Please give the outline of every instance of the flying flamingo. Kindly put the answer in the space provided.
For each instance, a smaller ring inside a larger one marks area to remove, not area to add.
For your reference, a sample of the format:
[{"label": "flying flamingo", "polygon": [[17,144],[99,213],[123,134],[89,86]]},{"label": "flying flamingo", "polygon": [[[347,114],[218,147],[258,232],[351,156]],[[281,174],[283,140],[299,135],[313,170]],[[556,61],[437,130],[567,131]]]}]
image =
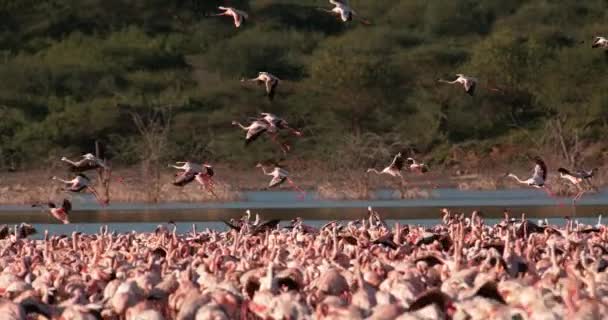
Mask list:
[{"label": "flying flamingo", "polygon": [[413,171],[417,171],[421,173],[425,173],[428,172],[428,168],[426,165],[426,164],[418,162],[414,159],[410,157],[409,156],[406,160],[409,170]]},{"label": "flying flamingo", "polygon": [[519,177],[512,173],[507,173],[506,176],[515,179],[518,183],[527,185],[534,188],[543,189],[549,196],[554,197],[554,196],[551,192],[547,187],[545,183],[547,178],[547,167],[544,161],[540,157],[536,156],[534,159],[535,165],[533,173],[531,177],[525,180],[520,179]]},{"label": "flying flamingo", "polygon": [[203,187],[213,195],[217,198],[217,196],[213,190],[215,184],[212,178],[214,174],[213,167],[210,165],[205,163],[201,165],[201,164],[196,163],[188,161],[185,162],[181,161],[175,163],[178,165],[169,165],[169,167],[175,168],[183,171],[180,173],[176,174],[176,178],[173,183],[173,185],[182,187],[194,181],[196,181]]},{"label": "flying flamingo", "polygon": [[173,168],[184,171],[182,172],[184,173],[191,173],[195,174],[203,171],[203,165],[196,163],[188,161],[177,161],[179,162],[175,162],[175,165],[169,164],[168,166],[169,168]]},{"label": "flying flamingo", "polygon": [[592,48],[597,48],[608,49],[608,39],[604,37],[598,36],[596,36],[592,45]]},{"label": "flying flamingo", "polygon": [[[72,208],[71,202],[67,199],[64,199],[61,207],[58,208],[53,202],[48,202],[48,204],[46,205],[49,209],[51,215],[55,218],[60,221],[64,224],[68,224],[70,223],[68,215]],[[33,207],[37,207],[42,206],[44,205],[35,204],[31,206]]]},{"label": "flying flamingo", "polygon": [[404,160],[401,154],[401,152],[399,152],[393,159],[393,160],[390,165],[386,167],[381,171],[379,171],[374,168],[369,168],[367,169],[367,173],[373,172],[379,175],[383,174],[387,174],[392,176],[394,177],[398,177],[403,178],[401,172],[403,168],[404,164]]},{"label": "flying flamingo", "polygon": [[219,197],[215,194],[214,189],[215,183],[212,177],[214,176],[214,171],[212,166],[208,164],[203,164],[202,168],[203,170],[202,171],[197,173],[195,177],[196,181],[205,189],[211,193],[215,198]]},{"label": "flying flamingo", "polygon": [[269,132],[271,132],[283,129],[290,130],[293,135],[297,136],[301,136],[302,132],[293,128],[290,127],[287,121],[282,118],[270,113],[260,113],[261,117],[262,116],[261,120],[263,120],[267,122],[270,126],[269,128]]},{"label": "flying flamingo", "polygon": [[590,180],[593,176],[597,169],[595,168],[589,171],[585,171],[583,170],[575,172],[572,172],[564,168],[557,168],[561,178],[568,180],[571,183],[578,189],[578,193],[576,195],[573,199],[574,202],[580,199],[586,191],[581,185],[584,182],[590,184]]},{"label": "flying flamingo", "polygon": [[282,184],[287,181],[292,187],[292,188],[300,193],[300,198],[304,198],[305,192],[294,183],[289,177],[289,172],[284,169],[281,165],[274,163],[274,167],[272,171],[267,171],[265,165],[258,163],[256,167],[262,168],[263,173],[266,175],[272,176],[272,178],[268,185],[266,189],[270,189],[278,186]]},{"label": "flying flamingo", "polygon": [[65,162],[70,166],[70,171],[75,172],[83,172],[96,169],[102,168],[107,170],[111,169],[103,161],[92,154],[89,153],[82,155],[82,159],[75,161],[70,160],[66,157],[61,157],[61,161]]},{"label": "flying flamingo", "polygon": [[269,129],[269,125],[267,122],[260,120],[254,120],[249,126],[245,126],[240,123],[236,121],[232,121],[232,125],[236,125],[248,133],[246,133],[245,144],[247,146],[258,138]]},{"label": "flying flamingo", "polygon": [[247,13],[243,11],[235,9],[236,8],[230,7],[226,7],[220,6],[217,8],[223,11],[222,13],[214,14],[210,15],[213,16],[230,16],[233,18],[235,27],[239,28],[245,20],[249,18]]},{"label": "flying flamingo", "polygon": [[[466,93],[472,96],[474,95],[476,87],[477,87],[478,81],[476,78],[463,75],[464,74],[456,74],[457,78],[455,80],[451,81],[446,80],[442,79],[439,79],[438,82],[450,84],[457,84],[462,85]],[[500,92],[501,90],[494,88],[487,87],[483,86],[486,88],[492,91]]]},{"label": "flying flamingo", "polygon": [[269,113],[261,113],[261,118],[257,120],[262,120],[266,122],[269,126],[266,132],[270,135],[272,140],[280,145],[283,152],[285,153],[290,150],[290,146],[288,144],[277,141],[278,131],[283,130],[289,130],[293,135],[298,136],[302,136],[302,132],[290,127],[287,121],[273,114]]},{"label": "flying flamingo", "polygon": [[266,91],[268,99],[271,101],[273,100],[277,87],[280,82],[279,78],[267,72],[259,72],[257,78],[247,79],[241,79],[241,82],[249,81],[250,82],[256,82],[260,84],[265,84]]},{"label": "flying flamingo", "polygon": [[232,125],[238,126],[245,131],[247,131],[245,139],[245,146],[249,145],[249,144],[257,139],[266,132],[271,136],[271,140],[279,145],[282,151],[286,154],[290,147],[287,145],[278,141],[276,138],[276,133],[278,128],[275,127],[265,120],[263,119],[257,119],[252,122],[249,126],[245,126],[239,122],[233,120]]},{"label": "flying flamingo", "polygon": [[[318,8],[319,10],[330,13],[330,14],[338,16],[342,22],[347,22],[352,21],[354,16],[357,16],[357,14],[351,7],[348,0],[328,0],[335,7],[330,10],[323,8]],[[368,25],[372,23],[364,18],[358,17],[361,23]]]},{"label": "flying flamingo", "polygon": [[90,185],[91,183],[90,179],[82,173],[78,173],[72,180],[66,180],[59,178],[55,176],[51,177],[52,180],[60,181],[66,185],[67,189],[62,190],[70,192],[78,193],[86,189],[90,191],[95,197],[98,202],[103,206],[107,205],[108,201],[102,201],[93,187]]}]

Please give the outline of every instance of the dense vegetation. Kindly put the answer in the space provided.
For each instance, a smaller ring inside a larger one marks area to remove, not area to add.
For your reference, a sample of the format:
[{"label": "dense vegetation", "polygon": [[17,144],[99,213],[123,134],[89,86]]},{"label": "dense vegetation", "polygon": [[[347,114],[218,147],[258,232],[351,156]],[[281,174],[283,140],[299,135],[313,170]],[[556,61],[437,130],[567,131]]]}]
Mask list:
[{"label": "dense vegetation", "polygon": [[[281,155],[273,143],[255,143],[245,152],[242,145],[243,132],[231,126],[231,120],[243,121],[261,111],[273,112],[286,117],[295,126],[304,128],[304,137],[297,142],[292,157],[340,166],[371,164],[377,157],[384,162],[391,152],[403,149],[425,155],[437,164],[463,160],[453,155],[474,153],[479,160],[498,151],[507,157],[506,150],[529,152],[537,147],[575,163],[590,158],[597,159],[605,150],[601,143],[608,128],[608,59],[602,50],[590,49],[593,36],[607,34],[608,9],[605,0],[450,0],[350,0],[356,11],[373,22],[368,26],[355,22],[344,24],[316,8],[332,6],[325,0],[174,0],[0,0],[0,167],[26,168],[63,155],[74,155],[90,151],[95,140],[104,141],[113,163],[129,165],[151,157],[180,159],[241,160],[249,166],[255,160]],[[270,71],[284,80],[273,103],[267,100],[261,87],[243,85],[238,79],[256,76],[258,71]],[[486,86],[497,86],[502,93],[479,88],[476,97],[468,97],[460,88],[436,83],[438,78],[452,78],[456,72],[475,76]],[[242,28],[235,29],[229,17],[207,17],[222,3],[248,11],[252,17]]]}]

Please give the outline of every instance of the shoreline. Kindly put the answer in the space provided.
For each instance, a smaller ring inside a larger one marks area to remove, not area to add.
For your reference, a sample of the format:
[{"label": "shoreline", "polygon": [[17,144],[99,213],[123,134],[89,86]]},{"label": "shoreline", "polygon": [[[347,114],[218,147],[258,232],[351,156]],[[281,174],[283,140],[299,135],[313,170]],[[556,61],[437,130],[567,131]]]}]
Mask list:
[{"label": "shoreline", "polygon": [[[313,196],[316,201],[368,201],[433,200],[436,196],[437,190],[484,191],[512,192],[514,190],[526,190],[500,175],[492,175],[477,173],[454,175],[448,170],[438,170],[425,174],[405,173],[405,184],[401,187],[397,179],[390,177],[367,175],[355,170],[339,173],[299,168],[293,171],[292,179],[308,193],[307,198]],[[251,202],[250,195],[263,191],[267,184],[267,177],[254,170],[242,170],[219,166],[215,168],[217,174],[215,191],[217,198],[202,190],[194,183],[184,187],[177,187],[172,185],[174,171],[162,170],[157,184],[153,186],[137,168],[120,168],[114,171],[109,191],[110,203],[156,205],[170,203],[201,204],[220,204],[228,202]],[[60,199],[68,196],[60,190],[61,184],[45,179],[54,174],[72,176],[64,170],[51,168],[44,170],[13,172],[5,172],[0,175],[0,207],[11,205],[30,205],[34,203]],[[549,180],[554,194],[563,197],[570,195],[574,190],[561,179],[554,175]],[[287,193],[291,191],[290,186],[286,185],[266,192]],[[596,187],[601,190],[607,187],[601,175],[596,181]],[[92,172],[89,174],[99,192],[96,173]],[[294,198],[290,205],[298,205],[299,201]],[[152,189],[157,190],[155,195],[149,194]]]}]

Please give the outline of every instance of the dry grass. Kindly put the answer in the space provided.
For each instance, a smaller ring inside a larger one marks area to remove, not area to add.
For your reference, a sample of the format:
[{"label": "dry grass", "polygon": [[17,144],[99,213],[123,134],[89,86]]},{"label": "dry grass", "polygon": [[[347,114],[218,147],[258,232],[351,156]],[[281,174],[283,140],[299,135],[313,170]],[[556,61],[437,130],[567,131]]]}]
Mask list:
[{"label": "dry grass", "polygon": [[500,182],[496,178],[483,175],[475,175],[474,179],[468,179],[465,181],[458,182],[457,187],[460,190],[494,190],[498,189]]},{"label": "dry grass", "polygon": [[[456,187],[461,190],[495,190],[503,188],[516,188],[520,186],[505,178],[485,172],[481,174],[471,174],[467,176],[452,176],[450,171],[441,172],[434,170],[426,175],[406,174],[405,178],[407,182],[401,195],[399,182],[391,177],[367,175],[359,170],[332,172],[324,171],[321,166],[303,163],[289,166],[293,180],[304,189],[318,192],[320,198],[328,200],[374,199],[373,190],[384,189],[394,189],[393,198],[415,199],[431,197],[431,190],[435,187]],[[263,175],[261,171],[254,168],[240,170],[228,167],[216,166],[215,191],[217,198],[194,183],[182,188],[171,185],[175,171],[164,169],[160,175],[159,202],[188,202],[231,201],[243,199],[242,190],[260,190],[268,184],[269,177]],[[66,195],[60,190],[61,184],[50,181],[48,177],[54,174],[68,178],[70,175],[58,168],[49,168],[42,170],[25,172],[7,173],[0,174],[0,204],[29,204],[51,199],[58,200]],[[117,170],[113,175],[110,191],[110,202],[145,202],[150,199],[146,185],[146,178],[138,168]],[[559,178],[556,174],[551,174],[547,184],[551,187],[552,192],[559,196],[574,196],[576,190],[564,180]],[[608,175],[601,167],[593,183],[598,187],[605,186]],[[119,183],[117,177],[124,177],[124,183]],[[88,175],[95,180],[96,174],[92,173]],[[525,176],[526,172],[518,172]]]}]

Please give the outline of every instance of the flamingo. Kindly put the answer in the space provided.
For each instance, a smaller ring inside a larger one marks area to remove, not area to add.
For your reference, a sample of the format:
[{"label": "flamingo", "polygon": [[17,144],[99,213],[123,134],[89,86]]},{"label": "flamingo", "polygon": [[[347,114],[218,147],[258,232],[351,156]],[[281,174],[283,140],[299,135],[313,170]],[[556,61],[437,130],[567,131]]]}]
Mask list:
[{"label": "flamingo", "polygon": [[287,121],[273,114],[269,113],[261,113],[261,118],[257,120],[261,120],[264,121],[268,124],[268,128],[266,132],[270,135],[271,139],[280,146],[282,151],[286,154],[291,148],[288,144],[281,142],[277,140],[278,131],[285,129],[290,131],[294,135],[298,137],[302,135],[302,132],[290,127]]},{"label": "flamingo", "polygon": [[[323,8],[318,8],[319,10],[327,12],[340,18],[342,22],[347,22],[352,21],[354,16],[357,16],[357,14],[351,7],[348,0],[328,0],[335,7],[330,10]],[[362,23],[368,25],[372,23],[363,18],[359,17],[359,19]]]},{"label": "flamingo", "polygon": [[270,189],[278,186],[282,184],[287,181],[292,187],[292,188],[300,193],[300,197],[303,198],[306,193],[294,183],[289,177],[289,172],[284,169],[281,165],[274,163],[274,167],[272,171],[267,171],[265,166],[259,162],[256,166],[262,169],[263,173],[266,175],[272,176],[271,180],[266,188],[266,189]]},{"label": "flamingo", "polygon": [[287,121],[273,114],[269,113],[260,113],[261,117],[262,116],[261,120],[263,120],[267,122],[270,126],[268,131],[271,132],[275,132],[282,129],[286,129],[296,136],[301,136],[302,132],[293,128],[290,127]]},{"label": "flamingo", "polygon": [[233,18],[235,27],[239,28],[245,20],[249,18],[248,14],[244,11],[238,10],[232,7],[226,7],[220,6],[217,8],[224,11],[222,13],[214,14],[210,15],[213,16],[230,16]]},{"label": "flamingo", "polygon": [[70,171],[75,172],[83,172],[100,168],[107,170],[111,169],[103,161],[92,154],[88,153],[83,155],[81,160],[75,161],[70,160],[66,157],[61,157],[61,161],[65,162],[70,166]]},{"label": "flamingo", "polygon": [[531,177],[525,180],[520,179],[519,177],[512,173],[507,173],[506,176],[515,179],[518,183],[527,185],[534,188],[543,189],[548,195],[552,197],[554,196],[545,184],[547,176],[547,167],[544,161],[540,157],[536,156],[534,159],[535,165],[533,173]]},{"label": "flamingo", "polygon": [[438,81],[443,83],[452,84],[458,84],[462,85],[466,93],[473,97],[477,83],[478,82],[476,78],[466,76],[462,74],[456,74],[457,78],[455,80],[451,81],[440,79]]},{"label": "flamingo", "polygon": [[254,120],[249,126],[245,126],[240,123],[236,121],[232,121],[232,125],[236,125],[245,131],[246,131],[245,146],[249,145],[252,142],[259,138],[263,133],[267,132],[270,126],[267,122],[260,120]]},{"label": "flamingo", "polygon": [[418,162],[414,159],[410,157],[409,156],[406,160],[409,170],[413,171],[417,171],[421,173],[429,172],[428,171],[428,167],[426,165],[426,164]]},{"label": "flamingo", "polygon": [[478,84],[484,88],[491,91],[498,92],[502,93],[502,90],[494,87],[489,87],[483,84],[479,84],[477,79],[473,77],[466,76],[462,74],[456,74],[457,78],[455,80],[451,81],[440,79],[437,81],[439,82],[451,84],[457,84],[462,85],[466,93],[473,97],[476,88]]},{"label": "flamingo", "polygon": [[583,170],[575,172],[572,172],[564,168],[557,168],[561,178],[567,180],[575,186],[579,191],[576,195],[573,200],[575,201],[581,198],[586,191],[584,189],[581,185],[584,182],[591,183],[589,181],[593,176],[597,169],[597,167],[589,171],[585,171]]},{"label": "flamingo", "polygon": [[241,79],[241,82],[249,81],[250,82],[256,82],[260,84],[265,84],[266,91],[268,99],[271,101],[273,100],[277,87],[280,81],[279,78],[267,72],[259,72],[257,78],[247,79]]},{"label": "flamingo", "polygon": [[90,185],[91,183],[90,179],[82,173],[78,173],[72,180],[65,180],[54,176],[50,178],[53,180],[59,181],[67,185],[65,186],[68,188],[63,191],[78,193],[86,189],[90,191],[95,197],[98,202],[103,206],[107,205],[108,200],[102,202],[100,198],[94,188]]},{"label": "flamingo", "polygon": [[[68,224],[70,223],[68,215],[72,208],[71,202],[67,199],[64,199],[61,207],[58,208],[53,202],[48,202],[48,204],[46,205],[49,209],[51,215],[55,218],[60,221],[64,224]],[[41,205],[35,204],[31,206],[33,207],[37,207]]]},{"label": "flamingo", "polygon": [[195,174],[203,171],[203,165],[196,163],[188,161],[177,161],[179,162],[175,162],[175,165],[169,164],[168,167],[170,168],[174,168],[179,170],[183,170],[183,173],[191,173]]},{"label": "flamingo", "polygon": [[598,36],[596,36],[592,45],[592,48],[597,48],[608,49],[608,39],[604,37]]},{"label": "flamingo", "polygon": [[393,159],[393,160],[390,165],[386,167],[381,171],[379,171],[373,168],[369,168],[367,169],[367,173],[373,172],[379,175],[383,174],[387,174],[392,176],[395,177],[399,177],[403,178],[401,172],[403,168],[404,164],[404,160],[401,154],[401,152],[399,152]]}]

